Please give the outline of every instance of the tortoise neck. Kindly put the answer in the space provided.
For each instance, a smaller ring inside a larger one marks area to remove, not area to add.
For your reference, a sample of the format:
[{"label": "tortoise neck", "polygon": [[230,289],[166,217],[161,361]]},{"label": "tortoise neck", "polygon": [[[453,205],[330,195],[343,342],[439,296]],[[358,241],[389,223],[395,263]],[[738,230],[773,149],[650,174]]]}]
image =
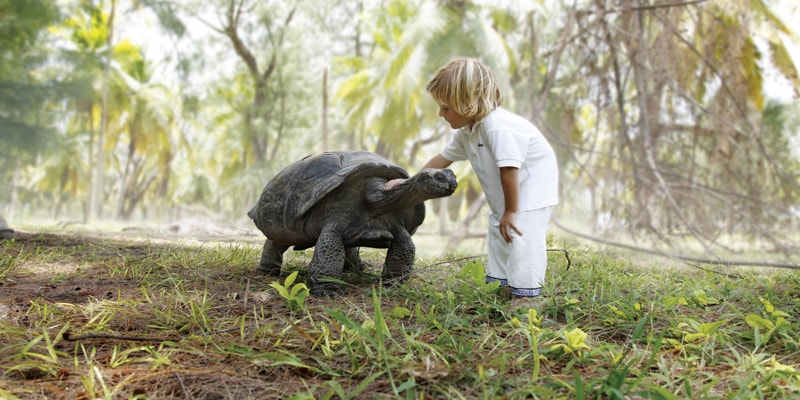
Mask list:
[{"label": "tortoise neck", "polygon": [[411,207],[423,202],[427,199],[422,191],[418,189],[417,182],[420,176],[416,175],[409,178],[404,182],[388,190],[383,190],[381,182],[381,188],[374,193],[375,195],[370,198],[368,203],[371,214],[378,215],[395,210]]}]

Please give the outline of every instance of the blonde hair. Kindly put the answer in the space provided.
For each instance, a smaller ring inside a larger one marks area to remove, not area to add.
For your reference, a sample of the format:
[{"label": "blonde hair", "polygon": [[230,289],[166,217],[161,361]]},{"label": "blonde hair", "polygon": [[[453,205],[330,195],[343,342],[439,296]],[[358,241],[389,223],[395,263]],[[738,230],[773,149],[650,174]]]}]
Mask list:
[{"label": "blonde hair", "polygon": [[439,70],[427,85],[426,89],[439,104],[446,104],[459,114],[465,117],[480,120],[502,104],[502,95],[495,76],[489,68],[477,59],[473,58],[456,58],[451,60]]}]

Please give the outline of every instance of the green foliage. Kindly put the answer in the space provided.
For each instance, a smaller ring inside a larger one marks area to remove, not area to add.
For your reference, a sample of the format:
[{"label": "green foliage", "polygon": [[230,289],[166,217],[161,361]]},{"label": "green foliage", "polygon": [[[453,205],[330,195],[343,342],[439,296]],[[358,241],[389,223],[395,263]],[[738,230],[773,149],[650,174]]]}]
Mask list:
[{"label": "green foliage", "polygon": [[466,293],[473,292],[473,291],[480,294],[493,294],[499,290],[500,282],[496,281],[490,282],[486,282],[485,277],[486,276],[485,271],[484,264],[475,262],[471,262],[464,265],[459,275],[459,289]]},{"label": "green foliage", "polygon": [[[37,148],[45,148],[52,133],[50,123],[56,117],[48,111],[48,100],[53,97],[57,85],[36,71],[48,62],[47,51],[40,46],[40,42],[45,37],[47,26],[55,22],[58,17],[56,3],[52,0],[31,0],[29,1],[5,1],[0,8],[0,50],[0,110],[0,125],[3,131],[0,135],[0,174],[15,165],[11,162],[15,158],[21,158],[27,161],[38,154]],[[7,180],[8,176],[0,175],[0,179]]]},{"label": "green foliage", "polygon": [[[792,318],[790,314],[776,309],[772,303],[768,300],[760,298],[764,308],[761,314],[750,313],[744,316],[744,320],[749,327],[753,329],[752,334],[752,338],[754,345],[758,348],[769,343],[773,335],[777,333],[781,337],[785,339],[792,337],[791,331],[798,325],[788,322]],[[750,334],[746,332],[743,336],[749,338]]]},{"label": "green foliage", "polygon": [[[395,0],[387,3],[382,9],[374,10],[375,19],[369,22],[370,39],[375,45],[369,53],[352,57],[341,57],[336,60],[341,69],[349,72],[339,87],[335,98],[347,113],[347,126],[361,137],[364,142],[375,142],[374,151],[389,156],[402,164],[408,163],[405,148],[412,147],[415,142],[424,141],[420,134],[437,126],[438,108],[423,89],[432,75],[447,59],[456,56],[480,56],[489,64],[497,67],[497,73],[504,79],[507,66],[514,63],[512,53],[504,51],[509,45],[483,18],[493,18],[498,21],[507,21],[513,14],[499,9],[486,12],[476,7],[467,7],[464,13],[455,12],[445,3],[438,4]],[[437,127],[434,134],[439,137],[442,133]],[[505,87],[505,79],[499,82]]]},{"label": "green foliage", "polygon": [[295,271],[287,276],[283,284],[276,281],[270,283],[270,286],[274,288],[281,297],[285,299],[290,310],[297,311],[303,307],[306,299],[310,293],[310,291],[304,282],[295,283],[299,271]]},{"label": "green foliage", "polygon": [[551,347],[551,351],[561,351],[568,354],[580,355],[583,349],[592,349],[586,344],[587,334],[579,328],[568,331],[562,332],[564,343],[560,343],[556,344]]},{"label": "green foliage", "polygon": [[0,254],[0,282],[5,282],[7,277],[15,268],[17,263],[17,259],[15,256]]},{"label": "green foliage", "polygon": [[[777,240],[769,228],[786,229],[787,212],[799,194],[792,105],[777,105],[766,98],[768,64],[797,93],[797,69],[788,55],[793,37],[784,16],[765,3],[736,0],[722,6],[716,3],[672,5],[662,19],[621,1],[573,5],[568,2],[475,3],[410,1],[232,2],[121,0],[115,2],[31,0],[11,2],[2,10],[0,76],[0,166],[2,203],[30,204],[39,216],[84,214],[89,188],[103,177],[104,215],[123,219],[163,217],[189,202],[236,219],[252,204],[265,180],[281,167],[310,153],[331,149],[361,148],[375,151],[412,170],[441,149],[450,133],[423,87],[436,69],[453,56],[478,56],[494,69],[506,98],[504,106],[536,122],[556,148],[565,180],[578,186],[563,193],[564,203],[586,205],[583,193],[591,193],[590,220],[609,215],[612,226],[631,226],[635,234],[652,233],[668,242],[670,233],[694,232],[699,243],[718,237],[723,223],[726,236]],[[476,194],[477,180],[465,162],[454,166],[459,176],[459,197]],[[646,65],[643,83],[629,77],[629,67]],[[453,216],[464,211],[462,199],[453,205]],[[607,13],[606,9],[627,10],[643,18],[629,18],[627,12]],[[101,169],[94,164],[99,153],[107,155]],[[641,52],[620,52],[619,48],[642,48]],[[636,101],[645,90],[647,107]],[[647,133],[638,123],[652,120]],[[102,131],[104,148],[97,149]],[[204,15],[223,16],[209,21]]]}]

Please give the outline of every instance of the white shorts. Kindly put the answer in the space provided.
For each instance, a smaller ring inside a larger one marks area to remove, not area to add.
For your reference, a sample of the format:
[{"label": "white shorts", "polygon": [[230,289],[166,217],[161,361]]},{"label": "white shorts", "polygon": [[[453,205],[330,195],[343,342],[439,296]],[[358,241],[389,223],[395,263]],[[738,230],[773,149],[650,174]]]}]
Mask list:
[{"label": "white shorts", "polygon": [[553,206],[518,213],[516,224],[522,232],[522,237],[512,230],[513,239],[511,243],[506,243],[501,234],[498,225],[489,224],[488,241],[488,262],[486,268],[486,282],[499,281],[502,286],[509,286],[512,295],[528,297],[534,297],[539,295],[545,282],[545,277],[547,265],[547,249],[546,238],[547,228]]}]

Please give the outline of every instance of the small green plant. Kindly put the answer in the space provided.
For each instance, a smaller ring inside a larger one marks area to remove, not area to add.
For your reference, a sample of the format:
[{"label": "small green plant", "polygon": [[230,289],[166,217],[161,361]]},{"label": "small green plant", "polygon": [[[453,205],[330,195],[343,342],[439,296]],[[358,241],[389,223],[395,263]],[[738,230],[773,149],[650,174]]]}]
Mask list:
[{"label": "small green plant", "polygon": [[31,375],[30,371],[37,370],[44,374],[52,376],[56,376],[61,360],[68,358],[68,354],[59,349],[59,343],[64,334],[69,328],[69,324],[65,324],[60,331],[54,334],[42,326],[42,333],[29,340],[23,345],[22,343],[2,348],[0,353],[10,353],[9,361],[13,361],[14,365],[6,370],[6,373],[16,372],[21,376]]},{"label": "small green plant", "polygon": [[495,281],[487,283],[485,279],[485,269],[483,265],[476,262],[472,262],[463,266],[459,276],[462,279],[468,284],[468,291],[474,291],[486,294],[494,294],[499,288],[501,282]]},{"label": "small green plant", "polygon": [[586,344],[588,336],[584,331],[579,328],[575,328],[568,331],[562,331],[564,342],[553,345],[551,349],[555,351],[560,350],[567,354],[573,354],[579,357],[581,356],[584,350],[591,350],[592,348]]},{"label": "small green plant", "polygon": [[523,327],[522,321],[518,320],[515,316],[511,321],[511,325],[519,327],[518,330],[524,337],[526,337],[531,348],[530,353],[532,357],[533,365],[531,376],[532,381],[538,380],[543,357],[546,360],[539,352],[538,343],[540,340],[540,334],[542,331],[541,324],[542,326],[543,316],[539,315],[536,309],[530,308],[527,313],[527,326]]},{"label": "small green plant", "polygon": [[9,400],[19,400],[19,397],[14,396],[11,392],[7,391],[2,388],[0,388],[0,398],[6,399]]},{"label": "small green plant", "polygon": [[[112,399],[112,393],[105,381],[105,378],[102,373],[99,366],[97,366],[93,361],[89,363],[86,374],[80,376],[80,380],[86,392],[93,398]],[[102,397],[98,395],[102,393]]]},{"label": "small green plant", "polygon": [[761,301],[764,307],[764,312],[760,315],[751,313],[745,316],[745,321],[753,330],[753,340],[756,347],[758,347],[769,342],[772,335],[776,333],[788,335],[788,332],[792,324],[786,320],[791,317],[790,314],[777,309],[770,301],[762,298]]},{"label": "small green plant", "polygon": [[683,341],[689,343],[694,343],[706,341],[715,338],[719,332],[719,328],[726,324],[729,320],[722,320],[705,323],[700,323],[692,319],[687,318],[686,322],[680,323],[676,326],[681,332],[683,336]]},{"label": "small green plant", "polygon": [[12,256],[7,256],[3,254],[0,254],[0,281],[5,281],[7,276],[13,271],[16,266],[16,258]]},{"label": "small green plant", "polygon": [[274,281],[269,285],[277,291],[279,295],[285,299],[290,310],[295,311],[303,307],[306,299],[310,293],[310,291],[304,283],[294,283],[298,275],[298,271],[296,271],[287,276],[282,286],[278,281]]},{"label": "small green plant", "polygon": [[690,300],[698,306],[703,307],[718,305],[720,301],[716,298],[708,294],[708,292],[704,289],[697,289],[693,291],[693,294]]},{"label": "small green plant", "polygon": [[163,343],[157,347],[151,346],[138,346],[126,349],[123,349],[118,345],[113,348],[111,356],[108,363],[111,368],[119,368],[131,364],[143,364],[148,363],[152,365],[152,369],[154,370],[163,365],[170,365],[171,362],[168,354],[163,351],[165,346]]}]

